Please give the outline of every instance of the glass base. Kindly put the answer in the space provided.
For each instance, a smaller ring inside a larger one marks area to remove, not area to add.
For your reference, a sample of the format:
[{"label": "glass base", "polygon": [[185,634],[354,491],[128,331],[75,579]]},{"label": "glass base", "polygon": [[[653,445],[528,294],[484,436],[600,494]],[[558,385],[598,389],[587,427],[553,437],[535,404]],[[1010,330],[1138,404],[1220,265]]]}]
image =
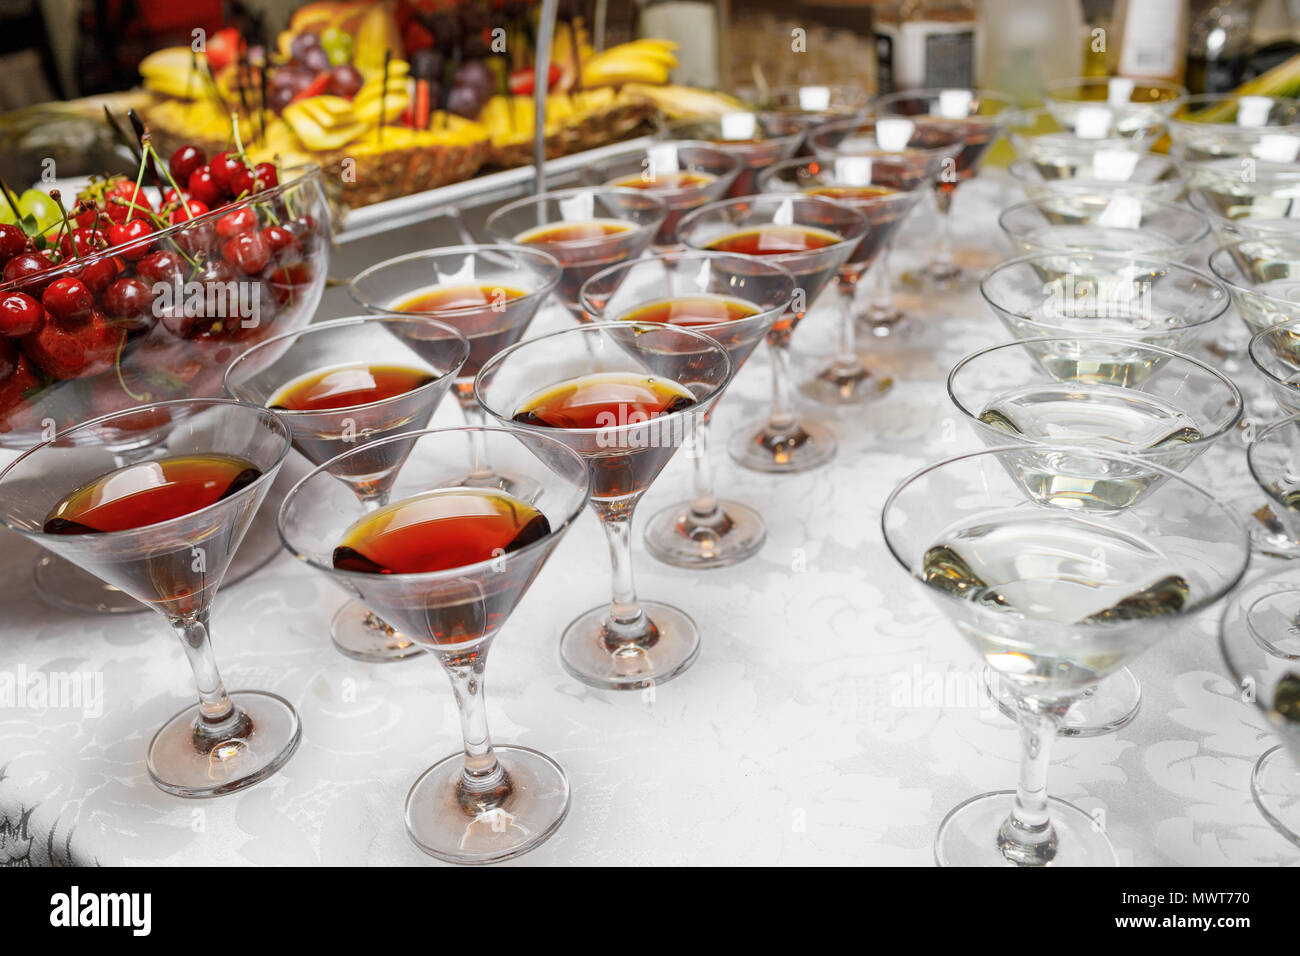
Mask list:
[{"label": "glass base", "polygon": [[644,536],[647,551],[657,560],[678,567],[703,569],[731,566],[750,558],[760,550],[766,538],[766,528],[762,518],[754,509],[735,501],[718,500],[715,516],[706,523],[693,513],[689,501],[659,511],[648,522]]},{"label": "glass base", "polygon": [[[967,800],[950,811],[941,824],[934,843],[935,860],[938,866],[988,867],[1021,865],[1007,858],[999,845],[1000,830],[1012,810],[1015,798],[1015,791],[1005,790],[986,793]],[[1118,866],[1118,861],[1113,847],[1103,831],[1085,811],[1063,800],[1049,797],[1049,812],[1057,843],[1055,853],[1045,865],[1056,867],[1075,867]]]},{"label": "glass base", "polygon": [[888,392],[894,384],[893,379],[873,373],[860,362],[850,364],[834,364],[825,368],[814,377],[800,384],[799,391],[808,398],[824,404],[848,406],[865,404]]},{"label": "glass base", "polygon": [[421,646],[406,639],[357,601],[353,600],[344,605],[335,615],[331,623],[331,639],[334,646],[341,654],[355,660],[378,663],[406,660],[423,654],[424,650]]},{"label": "glass base", "polygon": [[[1127,668],[1122,668],[1092,686],[1071,705],[1058,731],[1058,736],[1088,738],[1113,733],[1130,723],[1137,716],[1141,701],[1141,686],[1135,675]],[[1003,714],[1013,720],[1017,719],[1015,699],[992,668],[986,666],[983,673],[985,692]]]},{"label": "glass base", "polygon": [[1267,556],[1287,559],[1300,558],[1300,542],[1293,539],[1285,530],[1276,517],[1276,511],[1280,507],[1261,494],[1232,501],[1233,508],[1249,530],[1253,551]]},{"label": "glass base", "polygon": [[551,757],[529,748],[502,746],[493,749],[509,780],[512,790],[499,807],[475,814],[464,807],[457,792],[464,765],[464,753],[458,752],[443,759],[421,774],[408,793],[405,808],[406,828],[412,840],[421,850],[443,861],[465,864],[488,864],[516,857],[540,845],[558,829],[568,813],[570,797],[568,781],[563,770]]},{"label": "glass base", "polygon": [[[47,604],[57,609],[79,613],[102,614],[128,614],[150,610],[146,606],[124,592],[57,555],[46,552],[38,558],[32,571],[36,595]],[[234,556],[222,584],[226,588],[268,565],[282,551],[273,510],[262,509],[250,527]]]},{"label": "glass base", "polygon": [[286,763],[296,750],[302,737],[298,714],[289,702],[277,695],[261,691],[238,691],[228,695],[243,719],[233,720],[227,735],[197,739],[195,732],[200,712],[197,703],[176,714],[155,734],[147,754],[148,771],[155,785],[166,792],[189,798],[215,797],[245,789],[270,776]]},{"label": "glass base", "polygon": [[836,452],[836,440],[830,430],[816,422],[796,422],[787,429],[777,430],[766,424],[757,431],[743,429],[735,433],[728,442],[728,450],[733,460],[742,467],[766,473],[797,473],[820,467],[832,460]]},{"label": "glass base", "polygon": [[624,646],[615,653],[606,643],[606,627],[610,613],[608,606],[600,606],[585,613],[570,623],[561,636],[560,651],[561,664],[570,675],[587,685],[603,689],[630,690],[661,684],[685,671],[694,661],[700,650],[700,635],[695,622],[685,613],[670,605],[644,600],[640,605],[656,629],[656,637],[652,644]]},{"label": "glass base", "polygon": [[[1258,578],[1239,588],[1233,595],[1223,618],[1225,627],[1236,627],[1240,621],[1248,629],[1250,639],[1271,656],[1290,660],[1300,659],[1300,568],[1292,568]],[[1244,614],[1235,613],[1238,608],[1244,610]]]},{"label": "glass base", "polygon": [[1300,769],[1285,748],[1279,745],[1265,752],[1254,766],[1251,778],[1251,794],[1258,809],[1271,826],[1294,844],[1300,846]]},{"label": "glass base", "polygon": [[891,304],[887,306],[879,305],[870,305],[867,309],[855,316],[855,323],[858,330],[864,330],[874,337],[886,337],[895,333],[898,327],[905,319],[905,313],[895,305]]}]

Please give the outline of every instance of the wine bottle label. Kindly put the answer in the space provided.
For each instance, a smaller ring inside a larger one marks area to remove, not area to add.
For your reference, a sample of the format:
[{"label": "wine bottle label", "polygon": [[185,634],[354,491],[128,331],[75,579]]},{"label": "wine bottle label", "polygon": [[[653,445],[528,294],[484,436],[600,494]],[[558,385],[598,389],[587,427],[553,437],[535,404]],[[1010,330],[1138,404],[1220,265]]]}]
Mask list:
[{"label": "wine bottle label", "polygon": [[1182,24],[1182,0],[1142,0],[1129,4],[1123,28],[1122,43],[1118,71],[1120,75],[1153,78],[1171,78],[1178,74],[1179,32]]},{"label": "wine bottle label", "polygon": [[878,66],[878,89],[882,92],[930,87],[971,88],[974,84],[975,31],[971,22],[944,23],[927,21],[877,27],[876,51]]}]

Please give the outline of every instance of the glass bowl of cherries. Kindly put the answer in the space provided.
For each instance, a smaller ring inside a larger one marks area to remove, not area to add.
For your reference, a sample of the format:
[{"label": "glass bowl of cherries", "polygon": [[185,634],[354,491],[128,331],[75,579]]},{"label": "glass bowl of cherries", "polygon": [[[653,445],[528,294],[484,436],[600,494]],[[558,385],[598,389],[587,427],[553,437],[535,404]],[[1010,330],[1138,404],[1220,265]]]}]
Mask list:
[{"label": "glass bowl of cherries", "polygon": [[53,227],[27,219],[0,225],[0,446],[26,447],[70,425],[140,404],[176,398],[222,395],[222,373],[232,359],[255,342],[307,324],[319,304],[329,270],[330,217],[319,166],[285,168],[249,162],[238,145],[208,159],[196,146],[181,146],[164,162],[144,135],[137,178],[93,179],[71,205],[52,192],[61,216]]}]

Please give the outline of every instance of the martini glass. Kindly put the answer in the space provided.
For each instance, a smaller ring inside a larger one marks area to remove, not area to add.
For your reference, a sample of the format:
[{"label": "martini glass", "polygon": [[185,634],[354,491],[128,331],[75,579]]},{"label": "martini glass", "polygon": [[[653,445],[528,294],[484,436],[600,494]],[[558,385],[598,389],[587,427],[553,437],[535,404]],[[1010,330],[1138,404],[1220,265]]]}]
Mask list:
[{"label": "martini glass", "polygon": [[[288,700],[263,691],[227,692],[217,669],[210,641],[209,610],[234,554],[291,446],[287,429],[271,411],[226,400],[198,399],[148,404],[95,419],[62,432],[24,453],[0,474],[0,518],[6,526],[109,583],[162,615],[180,640],[194,675],[200,702],[173,716],[153,737],[146,757],[150,777],[160,789],[182,797],[212,797],[244,789],[271,775],[292,756],[300,740],[300,720]],[[116,453],[124,429],[151,440],[152,455],[122,468]]]},{"label": "martini glass", "polygon": [[[235,399],[272,409],[288,427],[295,448],[315,467],[360,445],[424,428],[457,377],[470,350],[469,341],[455,328],[423,316],[407,315],[352,317],[311,325],[302,330],[267,340],[236,357],[225,373],[225,389]],[[369,663],[408,659],[423,650],[356,601],[347,602],[335,615],[331,623],[331,639],[336,649],[346,656]],[[387,505],[393,463],[370,457],[365,470],[342,478],[368,511]],[[317,386],[317,402],[294,402],[294,385],[320,381],[326,375],[326,384]]]},{"label": "martini glass", "polygon": [[1180,157],[1189,162],[1221,160],[1248,157],[1258,160],[1282,163],[1293,162],[1300,158],[1300,105],[1294,99],[1240,94],[1214,94],[1186,98],[1169,120],[1169,136]]},{"label": "martini glass", "polygon": [[[540,249],[490,244],[475,244],[420,251],[386,260],[359,273],[348,284],[353,300],[370,312],[419,314],[457,328],[470,342],[470,351],[455,380],[455,395],[467,424],[481,426],[486,422],[473,394],[473,378],[489,357],[519,340],[560,279],[563,270],[555,257]],[[480,484],[511,490],[511,479],[498,473],[482,448],[471,473]]]},{"label": "martini glass", "polygon": [[1270,327],[1300,317],[1300,238],[1263,238],[1243,240],[1223,246],[1209,256],[1209,269],[1229,290],[1238,313],[1253,336]]},{"label": "martini glass", "polygon": [[857,356],[856,325],[853,300],[860,281],[884,250],[933,179],[926,165],[907,152],[879,152],[867,155],[843,156],[826,159],[794,159],[775,164],[759,174],[759,189],[771,193],[802,193],[835,200],[861,213],[869,223],[866,233],[836,275],[836,286],[841,299],[838,351],[833,361],[800,387],[803,393],[814,400],[834,405],[860,405],[889,390],[893,379],[873,374]]},{"label": "martini glass", "polygon": [[1250,532],[1257,552],[1274,558],[1293,559],[1300,557],[1300,483],[1300,470],[1296,465],[1296,452],[1300,444],[1300,423],[1291,409],[1287,409],[1288,416],[1260,430],[1247,447],[1247,464],[1253,480],[1262,493],[1237,504],[1238,512]]},{"label": "martini glass", "polygon": [[[418,431],[378,441],[331,460],[296,484],[278,514],[280,534],[288,550],[395,623],[441,665],[449,677],[461,720],[465,749],[434,764],[417,778],[406,799],[405,818],[409,836],[423,851],[448,862],[483,864],[512,858],[535,848],[556,831],[569,809],[569,785],[563,770],[547,755],[525,747],[493,745],[489,736],[483,695],[486,658],[495,639],[560,539],[581,513],[589,493],[589,481],[584,461],[563,445],[544,436],[492,428],[464,427]],[[481,447],[512,472],[525,476],[536,491],[527,503],[499,491],[462,483]],[[375,456],[398,464],[390,482],[391,506],[375,514],[346,485]],[[359,544],[356,531],[374,530],[373,520],[382,519],[390,545],[378,534]],[[404,559],[399,568],[417,567],[429,570],[375,573],[361,566],[392,568],[394,554]],[[418,539],[401,538],[402,526],[418,528]]]},{"label": "martini glass", "polygon": [[1191,181],[1195,184],[1186,195],[1187,204],[1207,218],[1219,243],[1227,244],[1245,239],[1280,238],[1300,238],[1300,170],[1290,167],[1276,175],[1265,173],[1261,176],[1257,165],[1255,180],[1243,182],[1239,176],[1230,179],[1217,176],[1212,179],[1200,173],[1194,173]]},{"label": "martini glass", "polygon": [[1181,351],[1225,313],[1231,301],[1226,286],[1197,270],[1165,259],[1136,254],[1079,252],[1048,252],[1009,260],[993,268],[979,284],[984,299],[1012,336],[1021,339],[1050,335],[1101,335]]},{"label": "martini glass", "polygon": [[745,111],[736,111],[713,118],[684,120],[669,124],[660,131],[659,137],[668,140],[693,140],[702,141],[737,158],[741,168],[726,195],[730,198],[738,198],[755,192],[757,172],[773,163],[793,156],[804,140],[805,124],[796,118],[786,118],[778,114],[761,114]]},{"label": "martini glass", "polygon": [[940,225],[933,255],[927,269],[930,281],[937,288],[948,288],[962,279],[962,273],[953,256],[950,211],[958,186],[976,175],[985,155],[1002,133],[1014,110],[1015,102],[1005,95],[983,90],[934,88],[893,94],[876,100],[877,125],[885,117],[906,117],[916,124],[919,143],[946,145],[955,133],[961,140],[961,147],[950,165],[944,168],[935,181],[934,197],[940,218]]},{"label": "martini glass", "polygon": [[556,293],[575,319],[583,320],[577,297],[583,282],[606,267],[639,257],[654,239],[668,214],[666,201],[640,188],[583,187],[539,194],[515,201],[495,210],[486,221],[487,232],[501,242],[521,244],[550,253],[561,265]]},{"label": "martini glass", "polygon": [[774,325],[767,338],[772,364],[772,404],[766,423],[756,432],[746,427],[734,435],[728,446],[733,459],[745,468],[772,473],[795,473],[824,465],[834,456],[836,444],[832,432],[822,424],[799,420],[792,409],[789,385],[789,346],[793,331],[829,280],[851,256],[868,228],[862,214],[844,205],[816,196],[767,194],[719,202],[690,213],[679,224],[679,237],[688,248],[758,255],[789,270],[795,276],[796,292],[789,311]]},{"label": "martini glass", "polygon": [[[989,347],[959,360],[948,377],[948,394],[955,407],[987,448],[1012,444],[1067,446],[1128,454],[1171,471],[1181,472],[1201,453],[1235,429],[1244,413],[1241,394],[1228,377],[1190,356],[1121,339],[1098,337],[1043,337]],[[1085,690],[1061,721],[1060,735],[1088,737],[1114,732],[1135,718],[1142,698],[1139,681],[1127,668],[1122,668]],[[991,668],[985,668],[985,683],[1001,710],[1015,718],[1014,693]],[[1050,480],[1056,464],[1050,457],[1022,473],[1035,483]]]},{"label": "martini glass", "polygon": [[1300,319],[1287,321],[1262,329],[1253,336],[1247,350],[1251,362],[1267,383],[1270,395],[1286,415],[1300,413]]},{"label": "martini glass", "polygon": [[[1249,560],[1249,539],[1231,510],[1179,475],[1145,461],[1068,445],[987,449],[932,465],[905,479],[884,502],[882,522],[886,543],[900,566],[925,585],[929,596],[1014,693],[1023,749],[1018,789],[984,794],[965,801],[947,814],[934,841],[939,865],[1026,866],[1116,865],[1115,853],[1098,819],[1072,804],[1046,795],[1051,744],[1070,707],[1091,685],[1107,677],[1168,634],[1186,630],[1186,617],[1215,602],[1240,581]],[[1030,490],[1020,472],[1047,452],[1055,456],[1058,472],[1052,480]],[[1159,482],[1133,479],[1158,472]]]},{"label": "martini glass", "polygon": [[[879,122],[867,119],[853,119],[828,122],[812,128],[808,135],[809,149],[817,159],[830,163],[842,157],[870,157],[884,153],[905,153],[918,168],[914,174],[931,181],[938,176],[945,162],[953,159],[962,148],[963,140],[955,130],[945,139],[935,130],[929,129],[923,140],[929,145],[921,145],[922,138],[915,123],[902,117],[886,117]],[[888,241],[870,271],[874,278],[869,304],[858,318],[865,321],[874,336],[889,336],[905,317],[894,301],[888,261]]]},{"label": "martini glass", "polygon": [[1256,578],[1241,588],[1228,602],[1220,625],[1220,647],[1230,674],[1239,684],[1241,701],[1259,707],[1282,743],[1263,752],[1251,772],[1250,793],[1261,815],[1279,833],[1294,844],[1300,845],[1300,732],[1297,694],[1300,690],[1300,644],[1295,640],[1297,613],[1300,608],[1300,579],[1294,569]]},{"label": "martini glass", "polygon": [[760,115],[773,114],[800,119],[806,126],[833,119],[861,114],[867,110],[871,97],[860,85],[836,85],[806,84],[756,88],[745,88],[737,91],[737,95],[749,102]]},{"label": "martini glass", "polygon": [[[710,252],[681,252],[650,258],[608,269],[585,283],[581,293],[584,310],[595,323],[615,319],[646,322],[651,320],[694,329],[715,338],[727,351],[732,361],[732,379],[773,326],[787,311],[795,289],[794,277],[781,266],[758,258]],[[691,456],[695,489],[691,501],[672,505],[651,516],[643,539],[655,558],[680,567],[709,568],[735,565],[756,553],[765,541],[766,527],[758,511],[737,501],[720,499],[716,496],[709,449],[710,412],[702,416],[696,428]]]},{"label": "martini glass", "polygon": [[653,143],[644,149],[627,152],[585,167],[581,176],[588,185],[641,189],[664,201],[669,211],[650,246],[654,252],[663,252],[679,248],[676,238],[676,225],[685,211],[723,198],[740,171],[740,162],[734,155],[703,142],[682,142],[667,141]]},{"label": "martini glass", "polygon": [[1206,218],[1183,205],[1121,193],[1093,192],[1066,196],[1054,195],[1013,205],[1003,210],[998,219],[998,224],[1018,255],[1030,255],[1047,251],[1129,252],[1176,260],[1186,259],[1211,232]]},{"label": "martini glass", "polygon": [[563,442],[586,458],[592,479],[591,504],[607,537],[613,570],[612,603],[584,613],[568,625],[560,640],[560,658],[565,670],[580,681],[598,688],[621,690],[653,686],[677,676],[693,662],[700,648],[699,632],[692,618],[669,604],[638,600],[631,568],[631,522],[636,504],[731,378],[731,359],[717,340],[692,329],[668,325],[617,321],[586,325],[521,342],[487,362],[476,381],[476,396],[493,417],[532,434],[549,435]]},{"label": "martini glass", "polygon": [[1048,111],[1069,131],[1087,136],[1104,127],[1121,136],[1151,140],[1186,100],[1187,90],[1175,84],[1122,77],[1087,77],[1063,80],[1048,85],[1044,91],[1044,102]]}]

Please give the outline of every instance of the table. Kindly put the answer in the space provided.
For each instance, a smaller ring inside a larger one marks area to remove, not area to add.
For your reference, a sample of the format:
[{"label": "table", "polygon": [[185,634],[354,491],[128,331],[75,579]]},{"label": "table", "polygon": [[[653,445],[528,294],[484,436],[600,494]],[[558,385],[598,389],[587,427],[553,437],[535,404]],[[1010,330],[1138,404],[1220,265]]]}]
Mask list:
[{"label": "table", "polygon": [[[867,410],[831,417],[842,441],[838,458],[826,469],[782,478],[745,472],[719,459],[720,489],[761,508],[770,535],[762,554],[736,568],[694,573],[659,565],[635,543],[641,594],[672,600],[696,617],[704,636],[703,652],[687,674],[650,692],[614,693],[587,689],[562,673],[555,651],[560,630],[574,615],[607,598],[608,558],[595,517],[586,514],[557,550],[493,648],[486,701],[494,739],[541,748],[565,766],[574,793],[569,818],[549,843],[509,865],[930,864],[933,833],[949,808],[977,792],[1014,787],[1019,746],[1015,727],[979,696],[979,660],[887,554],[879,530],[879,506],[898,479],[925,463],[979,446],[948,404],[942,381],[957,357],[1007,336],[973,289],[925,301],[929,313],[898,343],[863,342],[863,353],[899,380],[893,391]],[[0,566],[0,678],[86,671],[102,683],[102,713],[14,706],[0,699],[0,863],[438,865],[409,843],[401,817],[406,790],[425,767],[461,746],[449,684],[430,659],[370,666],[344,659],[328,644],[328,619],[345,598],[328,580],[285,556],[219,594],[213,614],[215,650],[229,688],[264,688],[289,698],[302,714],[304,742],[284,770],[248,791],[210,801],[187,801],[159,792],[147,778],[143,754],[156,727],[192,700],[183,652],[155,616],[87,617],[51,610],[33,596],[29,573],[36,549],[6,533]],[[1053,794],[1101,812],[1125,865],[1247,865],[1296,863],[1300,853],[1262,820],[1247,793],[1251,766],[1273,740],[1254,710],[1238,701],[1215,646],[1216,608],[1133,665],[1146,694],[1137,721],[1112,737],[1057,742],[1050,781]],[[1018,197],[1008,178],[992,169],[958,194],[958,249],[978,269],[1009,254],[994,222],[996,210]],[[768,365],[761,350],[743,371],[715,414],[718,438],[763,413]],[[1241,440],[1232,435],[1205,454],[1188,474],[1228,496],[1250,490]],[[679,455],[642,502],[642,517],[686,495],[690,463]],[[833,296],[826,297],[798,333],[795,346],[813,354],[833,342]],[[932,225],[922,213],[909,222],[896,266],[923,254]],[[335,259],[340,263],[378,258],[382,250],[369,238]],[[570,319],[553,307],[537,318],[536,332],[562,327]],[[322,308],[322,318],[353,311],[336,289]],[[458,424],[454,403],[447,402],[434,424]],[[385,240],[429,245],[430,231]]]}]

